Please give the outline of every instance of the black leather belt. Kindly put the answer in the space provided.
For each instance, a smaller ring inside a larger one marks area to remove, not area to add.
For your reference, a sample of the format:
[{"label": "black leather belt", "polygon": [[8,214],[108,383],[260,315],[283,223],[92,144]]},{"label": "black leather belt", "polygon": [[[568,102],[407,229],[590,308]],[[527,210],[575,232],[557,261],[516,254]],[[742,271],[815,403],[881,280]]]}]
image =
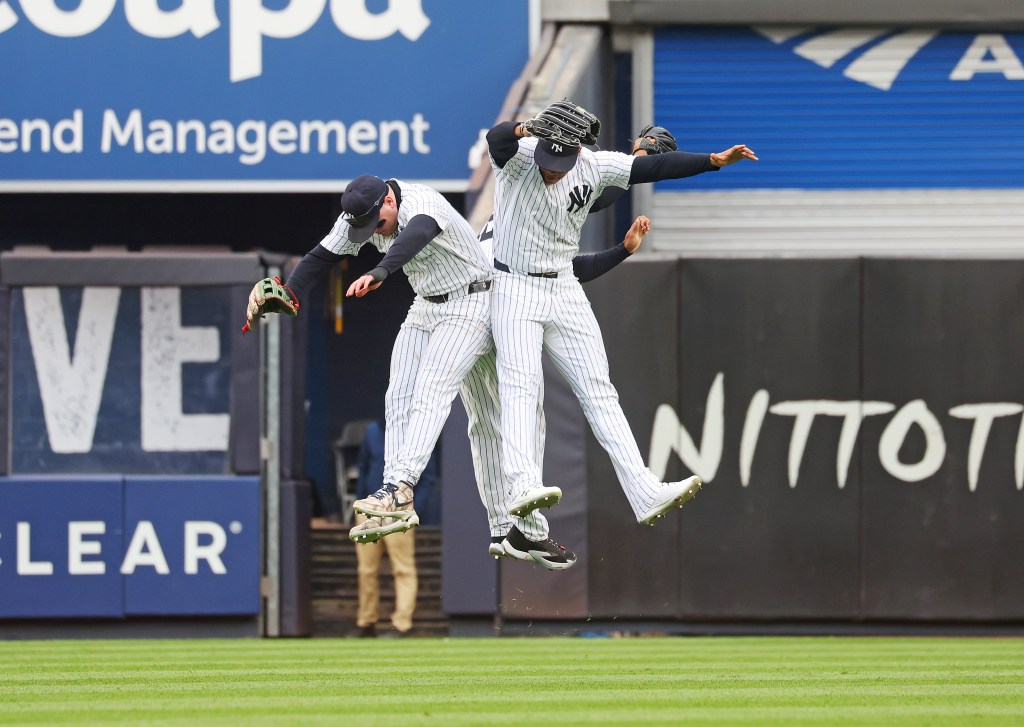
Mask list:
[{"label": "black leather belt", "polygon": [[[531,277],[544,278],[549,279],[558,277],[558,272],[542,272],[538,273],[532,272],[530,273],[524,273]],[[499,260],[495,259],[494,264],[495,269],[504,272],[509,273],[513,272],[510,268]]]},{"label": "black leather belt", "polygon": [[[455,292],[432,296],[424,296],[424,299],[433,303],[443,303],[463,295],[462,291],[453,291]],[[469,284],[465,294],[471,294],[486,291],[491,288],[491,280],[479,281]]]}]

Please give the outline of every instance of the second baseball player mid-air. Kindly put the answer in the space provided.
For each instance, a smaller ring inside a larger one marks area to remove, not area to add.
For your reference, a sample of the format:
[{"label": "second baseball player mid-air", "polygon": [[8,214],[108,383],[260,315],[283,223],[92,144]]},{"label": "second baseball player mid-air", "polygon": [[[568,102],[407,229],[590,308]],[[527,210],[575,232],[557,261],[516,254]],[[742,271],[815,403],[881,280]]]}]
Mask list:
[{"label": "second baseball player mid-air", "polygon": [[543,484],[535,450],[537,398],[542,375],[541,352],[545,350],[572,388],[598,441],[610,456],[616,475],[638,522],[647,525],[692,498],[702,485],[696,475],[679,482],[664,483],[645,465],[609,377],[609,363],[596,317],[571,268],[587,213],[606,189],[690,176],[716,170],[744,159],[758,160],[753,151],[741,144],[718,153],[702,154],[672,151],[654,155],[633,156],[613,151],[591,151],[582,145],[595,142],[601,126],[596,117],[569,100],[555,103],[527,122],[502,122],[487,132],[487,144],[496,181],[494,211],[494,283],[492,291],[492,330],[496,346],[503,433],[503,459],[511,513],[521,515],[559,502],[561,489]]}]

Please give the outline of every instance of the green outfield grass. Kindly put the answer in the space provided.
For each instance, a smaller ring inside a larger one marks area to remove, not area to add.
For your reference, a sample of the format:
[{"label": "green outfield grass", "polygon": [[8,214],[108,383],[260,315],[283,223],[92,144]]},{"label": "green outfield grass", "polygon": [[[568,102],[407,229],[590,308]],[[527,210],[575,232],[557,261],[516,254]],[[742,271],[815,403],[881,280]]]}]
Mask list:
[{"label": "green outfield grass", "polygon": [[820,724],[1024,725],[1024,640],[977,638],[664,637],[611,639],[533,638],[352,640],[0,641],[0,723],[321,724],[386,725],[519,725]]}]

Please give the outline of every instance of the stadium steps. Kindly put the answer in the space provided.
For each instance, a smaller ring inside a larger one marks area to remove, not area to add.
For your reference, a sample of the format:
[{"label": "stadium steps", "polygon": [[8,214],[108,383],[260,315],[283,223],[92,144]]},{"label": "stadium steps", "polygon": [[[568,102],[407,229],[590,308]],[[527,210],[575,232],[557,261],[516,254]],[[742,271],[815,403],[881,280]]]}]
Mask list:
[{"label": "stadium steps", "polygon": [[[311,529],[312,635],[328,637],[351,636],[356,632],[355,620],[358,604],[358,582],[355,546],[348,538],[349,526],[316,521]],[[437,526],[421,526],[415,529],[418,593],[412,634],[418,636],[445,636],[448,632],[448,621],[442,610],[441,569],[441,531]],[[390,615],[393,610],[395,597],[389,559],[385,556],[381,561],[378,633],[390,632]]]}]

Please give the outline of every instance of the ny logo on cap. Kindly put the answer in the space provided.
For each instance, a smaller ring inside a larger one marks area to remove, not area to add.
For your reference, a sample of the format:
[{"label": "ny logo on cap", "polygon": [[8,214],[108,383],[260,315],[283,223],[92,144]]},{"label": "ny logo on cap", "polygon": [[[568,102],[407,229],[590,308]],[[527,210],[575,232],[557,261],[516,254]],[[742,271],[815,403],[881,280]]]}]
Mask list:
[{"label": "ny logo on cap", "polygon": [[560,154],[561,154],[563,150],[562,146],[558,144],[552,143],[552,148],[555,153]]}]

